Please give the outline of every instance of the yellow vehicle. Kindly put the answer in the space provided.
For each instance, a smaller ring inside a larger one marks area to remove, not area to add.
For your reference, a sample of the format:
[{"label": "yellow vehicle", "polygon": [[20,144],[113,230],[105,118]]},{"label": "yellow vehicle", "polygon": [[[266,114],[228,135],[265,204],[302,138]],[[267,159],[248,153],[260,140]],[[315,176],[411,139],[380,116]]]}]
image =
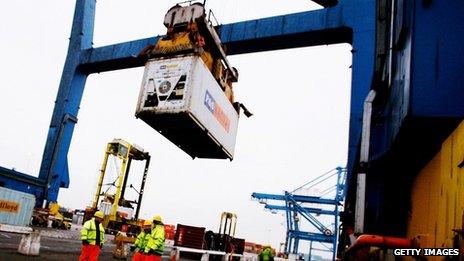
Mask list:
[{"label": "yellow vehicle", "polygon": [[53,228],[70,229],[71,227],[71,223],[72,219],[66,217],[60,212],[60,208],[58,204],[56,203],[51,203],[50,206],[49,215],[49,219],[52,220],[52,226]]},{"label": "yellow vehicle", "polygon": [[[120,231],[130,234],[136,234],[140,228],[138,217],[144,192],[144,188],[151,156],[141,148],[121,139],[115,139],[108,143],[105,151],[104,158],[100,171],[99,179],[92,206],[86,209],[85,220],[90,219],[95,211],[100,210],[105,214],[105,218],[103,224],[108,233],[114,234]],[[132,160],[145,161],[145,166],[139,191],[133,187],[135,186],[129,185],[139,194],[137,199],[128,200],[125,195],[130,168]],[[103,183],[107,169],[108,161],[111,155],[121,161],[121,166],[118,172],[116,181],[106,185],[115,186],[115,193],[108,193],[109,189],[102,193]],[[132,215],[122,211],[122,209],[131,210]],[[136,213],[132,216],[134,209]]]},{"label": "yellow vehicle", "polygon": [[71,223],[72,219],[64,216],[62,212],[60,212],[60,206],[55,202],[50,204],[49,208],[35,208],[32,216],[31,223],[34,226],[41,227],[45,227],[49,226],[49,221],[52,228],[65,229],[71,229]]}]

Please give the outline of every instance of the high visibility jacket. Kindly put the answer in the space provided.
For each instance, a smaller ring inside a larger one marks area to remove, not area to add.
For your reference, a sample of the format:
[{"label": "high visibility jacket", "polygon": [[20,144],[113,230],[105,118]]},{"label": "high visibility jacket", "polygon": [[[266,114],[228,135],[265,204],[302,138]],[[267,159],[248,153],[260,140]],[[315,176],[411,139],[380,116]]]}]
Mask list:
[{"label": "high visibility jacket", "polygon": [[148,253],[152,251],[156,254],[158,255],[162,255],[164,251],[165,234],[164,225],[160,224],[157,224],[152,230],[150,236],[148,239],[147,244],[145,248],[145,253]]},{"label": "high visibility jacket", "polygon": [[261,253],[259,255],[259,260],[262,261],[272,261],[274,260],[271,248],[270,248],[266,247],[268,248],[263,249]]},{"label": "high visibility jacket", "polygon": [[[85,240],[90,243],[88,244],[95,245],[96,243],[96,227],[95,218],[92,218],[84,223],[83,227],[81,231],[81,240]],[[99,226],[100,234],[100,244],[104,244],[104,238],[105,230],[102,224],[100,222]]]},{"label": "high visibility jacket", "polygon": [[146,233],[142,230],[138,235],[136,241],[135,240],[134,246],[136,247],[136,251],[144,251],[148,241],[149,237],[151,236],[150,233]]}]

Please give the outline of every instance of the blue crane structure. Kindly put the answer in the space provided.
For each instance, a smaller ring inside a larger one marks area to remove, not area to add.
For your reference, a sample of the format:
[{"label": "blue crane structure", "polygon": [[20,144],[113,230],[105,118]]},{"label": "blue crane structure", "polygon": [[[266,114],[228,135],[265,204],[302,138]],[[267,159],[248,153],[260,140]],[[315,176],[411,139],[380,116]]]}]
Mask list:
[{"label": "blue crane structure", "polygon": [[[339,2],[335,0],[314,0],[323,7],[317,10],[302,12],[221,25],[217,27],[222,42],[227,48],[229,55],[340,43],[348,43],[353,46],[351,109],[349,147],[350,161],[354,161],[361,135],[361,120],[364,98],[370,89],[374,74],[376,46],[376,2],[371,0],[347,0]],[[0,185],[36,195],[36,205],[40,206],[57,200],[59,189],[69,187],[68,153],[75,125],[78,121],[78,112],[88,75],[95,73],[144,66],[145,60],[139,54],[145,48],[156,43],[160,36],[153,37],[99,47],[93,47],[93,40],[96,0],[76,0],[75,10],[67,56],[62,75],[49,128],[38,177],[0,167]]]},{"label": "blue crane structure", "polygon": [[[335,260],[339,231],[339,222],[340,208],[345,197],[346,172],[346,168],[337,167],[337,168],[323,174],[291,192],[286,191],[282,194],[252,193],[252,198],[256,199],[265,204],[265,208],[274,211],[285,211],[287,231],[286,233],[285,252],[295,254],[299,253],[299,246],[300,240],[309,241],[312,247],[312,242],[327,243],[332,245],[331,251]],[[320,192],[322,196],[308,196],[294,193],[303,188],[312,188],[323,183],[332,177],[336,177],[336,184],[331,186]],[[300,216],[310,224],[317,231],[303,231],[300,220]],[[317,216],[331,216],[333,219],[333,226],[327,226]],[[307,204],[316,204],[322,206],[321,208],[308,207]],[[334,198],[322,197],[333,192],[334,192]],[[270,201],[275,201],[282,202],[285,204],[271,204]],[[313,249],[311,246],[310,253]]]}]

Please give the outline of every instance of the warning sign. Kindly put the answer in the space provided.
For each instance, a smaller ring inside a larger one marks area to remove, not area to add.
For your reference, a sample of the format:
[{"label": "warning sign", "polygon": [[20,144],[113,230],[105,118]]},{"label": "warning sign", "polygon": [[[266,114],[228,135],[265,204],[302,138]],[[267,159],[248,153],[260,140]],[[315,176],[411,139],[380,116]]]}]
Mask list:
[{"label": "warning sign", "polygon": [[18,213],[19,211],[19,203],[10,201],[2,200],[0,198],[0,212],[5,212]]}]

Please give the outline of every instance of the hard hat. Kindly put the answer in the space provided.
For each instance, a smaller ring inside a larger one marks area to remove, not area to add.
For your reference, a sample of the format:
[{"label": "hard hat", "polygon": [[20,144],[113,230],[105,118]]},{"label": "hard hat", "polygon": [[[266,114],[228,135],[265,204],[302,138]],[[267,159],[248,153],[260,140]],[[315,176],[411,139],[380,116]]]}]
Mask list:
[{"label": "hard hat", "polygon": [[95,217],[99,218],[104,219],[104,213],[101,211],[97,211],[94,213],[94,217]]},{"label": "hard hat", "polygon": [[266,244],[262,247],[265,248],[271,248],[271,245],[270,244]]},{"label": "hard hat", "polygon": [[151,226],[152,225],[152,221],[150,220],[145,220],[143,224],[143,226]]},{"label": "hard hat", "polygon": [[153,218],[153,221],[162,222],[161,217],[159,215],[155,215]]}]

